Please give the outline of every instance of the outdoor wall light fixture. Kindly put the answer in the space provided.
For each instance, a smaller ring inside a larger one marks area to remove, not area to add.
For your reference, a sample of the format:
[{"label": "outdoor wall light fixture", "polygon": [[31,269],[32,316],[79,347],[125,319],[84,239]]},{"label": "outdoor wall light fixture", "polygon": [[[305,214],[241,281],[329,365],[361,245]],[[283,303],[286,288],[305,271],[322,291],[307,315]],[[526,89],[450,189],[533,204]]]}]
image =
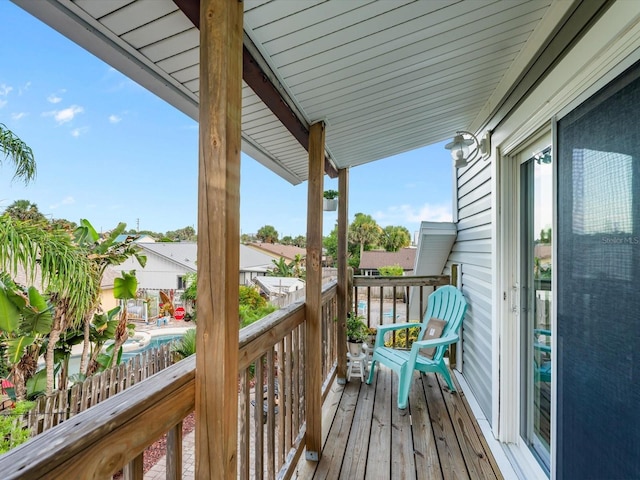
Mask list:
[{"label": "outdoor wall light fixture", "polygon": [[472,133],[465,131],[458,131],[451,142],[445,145],[445,148],[450,151],[454,164],[456,168],[464,168],[480,154],[484,155],[489,153],[489,133],[480,141]]}]

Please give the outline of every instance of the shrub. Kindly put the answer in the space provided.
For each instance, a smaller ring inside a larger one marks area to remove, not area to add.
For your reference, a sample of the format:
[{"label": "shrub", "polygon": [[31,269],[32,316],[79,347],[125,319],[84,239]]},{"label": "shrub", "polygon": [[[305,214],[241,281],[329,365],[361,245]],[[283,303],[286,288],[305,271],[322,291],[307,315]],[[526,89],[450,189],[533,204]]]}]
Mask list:
[{"label": "shrub", "polygon": [[6,453],[13,448],[27,441],[30,437],[30,431],[22,425],[22,416],[31,410],[35,404],[34,402],[24,401],[18,401],[13,409],[9,410],[10,413],[0,415],[0,454]]}]

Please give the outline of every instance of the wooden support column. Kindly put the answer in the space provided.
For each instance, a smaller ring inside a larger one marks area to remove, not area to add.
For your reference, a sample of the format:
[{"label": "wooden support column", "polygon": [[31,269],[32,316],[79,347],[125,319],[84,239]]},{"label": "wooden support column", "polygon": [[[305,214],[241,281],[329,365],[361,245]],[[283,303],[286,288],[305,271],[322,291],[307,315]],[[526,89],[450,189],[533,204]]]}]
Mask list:
[{"label": "wooden support column", "polygon": [[338,203],[338,241],[337,245],[338,275],[338,310],[337,347],[337,380],[339,384],[345,384],[347,373],[346,340],[346,321],[347,315],[351,308],[349,301],[350,296],[349,285],[347,257],[348,202],[349,192],[349,169],[341,169],[338,173],[338,186],[339,190]]},{"label": "wooden support column", "polygon": [[305,312],[306,316],[305,349],[305,390],[306,412],[306,460],[319,461],[322,447],[322,330],[321,314],[322,304],[321,294],[322,286],[322,249],[324,157],[325,125],[321,122],[312,125],[310,129],[309,150],[307,227],[306,296]]},{"label": "wooden support column", "polygon": [[241,2],[226,0],[200,0],[200,89],[198,207],[198,314],[196,368],[196,478],[221,479],[237,478],[238,367],[239,317],[238,309],[239,233],[240,202],[239,197],[241,136],[241,114],[243,7]]}]

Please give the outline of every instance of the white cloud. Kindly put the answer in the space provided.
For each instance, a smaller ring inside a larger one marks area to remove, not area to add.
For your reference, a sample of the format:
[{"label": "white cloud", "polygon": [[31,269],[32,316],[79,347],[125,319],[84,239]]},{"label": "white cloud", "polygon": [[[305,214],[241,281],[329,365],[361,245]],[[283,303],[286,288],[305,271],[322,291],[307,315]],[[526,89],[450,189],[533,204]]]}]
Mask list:
[{"label": "white cloud", "polygon": [[381,226],[394,225],[405,225],[411,223],[419,223],[423,221],[448,222],[452,221],[452,213],[450,205],[440,204],[424,204],[421,206],[406,205],[392,206],[388,207],[385,211],[379,211],[372,215]]},{"label": "white cloud", "polygon": [[109,116],[109,122],[113,124],[119,123],[122,119],[123,118],[117,115],[113,114]]},{"label": "white cloud", "polygon": [[13,88],[3,83],[4,84],[0,84],[0,108],[2,108],[9,102],[5,99],[1,97],[7,97],[9,93],[13,90]]},{"label": "white cloud", "polygon": [[70,205],[75,203],[75,199],[71,196],[67,196],[57,203],[49,206],[49,209],[54,210],[64,205]]},{"label": "white cloud", "polygon": [[80,127],[72,130],[71,131],[71,135],[76,138],[88,132],[89,131],[89,127]]},{"label": "white cloud", "polygon": [[11,116],[13,120],[19,120],[27,116],[27,113],[25,112],[20,112],[16,113],[12,113]]},{"label": "white cloud", "polygon": [[13,89],[14,88],[3,83],[1,84],[0,85],[0,96],[7,96]]},{"label": "white cloud", "polygon": [[18,95],[22,95],[22,93],[27,91],[30,89],[31,83],[29,80],[27,83],[26,83],[21,87],[19,87]]},{"label": "white cloud", "polygon": [[55,94],[52,94],[47,97],[47,101],[53,104],[56,104],[63,100],[63,99]]},{"label": "white cloud", "polygon": [[55,120],[59,125],[72,121],[77,114],[84,112],[84,107],[73,105],[65,109],[51,111],[43,113],[44,116],[53,116]]}]

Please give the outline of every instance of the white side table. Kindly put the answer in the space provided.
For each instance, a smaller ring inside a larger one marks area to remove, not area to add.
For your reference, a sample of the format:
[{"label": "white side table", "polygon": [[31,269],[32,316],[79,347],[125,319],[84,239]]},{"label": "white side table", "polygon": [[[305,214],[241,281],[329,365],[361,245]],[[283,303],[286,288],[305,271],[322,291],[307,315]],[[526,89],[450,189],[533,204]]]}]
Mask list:
[{"label": "white side table", "polygon": [[366,368],[367,364],[367,354],[364,350],[362,353],[356,356],[351,354],[347,351],[347,357],[349,361],[347,373],[347,381],[350,381],[352,375],[360,377],[361,381],[365,381]]}]

